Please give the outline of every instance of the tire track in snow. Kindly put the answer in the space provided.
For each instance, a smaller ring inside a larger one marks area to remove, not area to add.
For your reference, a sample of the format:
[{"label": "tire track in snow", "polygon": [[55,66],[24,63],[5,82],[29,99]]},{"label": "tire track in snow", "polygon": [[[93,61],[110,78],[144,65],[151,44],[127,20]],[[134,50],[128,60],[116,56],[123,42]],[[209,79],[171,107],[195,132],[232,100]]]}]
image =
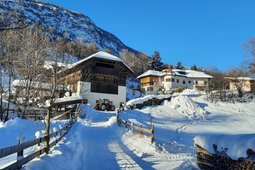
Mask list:
[{"label": "tire track in snow", "polygon": [[[118,138],[116,136],[116,130],[114,126],[110,126],[106,127],[107,122],[89,123],[85,120],[80,122],[80,132],[81,140],[80,144],[82,145],[82,150],[84,151],[83,155],[83,159],[84,165],[81,165],[79,169],[92,169],[90,168],[97,169],[130,169],[139,170],[143,169],[132,159],[132,156],[128,155],[125,150],[123,150],[120,143]],[[102,124],[102,126],[99,125]]]}]

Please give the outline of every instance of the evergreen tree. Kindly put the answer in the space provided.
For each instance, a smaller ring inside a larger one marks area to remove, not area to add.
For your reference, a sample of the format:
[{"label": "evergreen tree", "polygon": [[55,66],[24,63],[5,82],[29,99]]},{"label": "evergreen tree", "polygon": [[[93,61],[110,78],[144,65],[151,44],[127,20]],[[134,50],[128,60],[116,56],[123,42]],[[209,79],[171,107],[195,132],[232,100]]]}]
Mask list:
[{"label": "evergreen tree", "polygon": [[184,67],[180,61],[178,62],[177,63],[176,69],[184,69]]},{"label": "evergreen tree", "polygon": [[198,69],[196,65],[195,64],[189,69],[197,71]]},{"label": "evergreen tree", "polygon": [[151,60],[149,64],[151,68],[151,69],[160,71],[162,68],[163,63],[161,61],[160,53],[157,51],[155,51],[151,58]]}]

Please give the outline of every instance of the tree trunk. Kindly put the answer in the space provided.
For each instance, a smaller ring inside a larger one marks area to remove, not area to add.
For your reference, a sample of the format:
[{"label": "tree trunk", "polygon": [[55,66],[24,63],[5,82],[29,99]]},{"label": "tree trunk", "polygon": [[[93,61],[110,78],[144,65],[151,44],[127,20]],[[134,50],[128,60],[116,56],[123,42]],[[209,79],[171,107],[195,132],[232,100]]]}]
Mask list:
[{"label": "tree trunk", "polygon": [[51,109],[51,105],[48,109],[46,119],[46,142],[45,140],[46,144],[45,148],[46,146],[45,150],[46,154],[49,154],[50,148],[49,143],[50,145],[50,121]]},{"label": "tree trunk", "polygon": [[5,119],[5,123],[9,118],[9,114],[10,104],[11,96],[10,98],[11,92],[11,75],[12,77],[11,70],[11,61],[9,56],[8,58],[8,79],[9,77],[8,84],[8,97],[7,106],[7,110]]}]

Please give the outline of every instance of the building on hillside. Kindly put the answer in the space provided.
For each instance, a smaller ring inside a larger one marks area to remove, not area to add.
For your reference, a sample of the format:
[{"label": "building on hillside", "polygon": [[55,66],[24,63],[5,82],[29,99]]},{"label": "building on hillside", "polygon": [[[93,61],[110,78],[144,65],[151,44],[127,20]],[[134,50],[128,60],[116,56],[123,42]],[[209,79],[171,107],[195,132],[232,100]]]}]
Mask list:
[{"label": "building on hillside", "polygon": [[128,76],[133,75],[133,71],[119,58],[113,55],[100,51],[88,57],[73,64],[69,67],[63,71],[59,73],[59,82],[62,82],[71,92],[71,96],[80,96],[88,101],[91,105],[95,105],[97,100],[101,98],[108,99],[114,102],[112,103],[118,107],[121,102],[126,102],[126,80]]},{"label": "building on hillside", "polygon": [[237,78],[231,77],[225,77],[229,82],[229,89],[230,91],[234,91],[238,90],[239,86],[240,88],[243,92],[255,92],[255,78],[249,77],[235,77]]},{"label": "building on hillside", "polygon": [[[41,82],[37,81],[29,82],[29,80],[21,80],[15,79],[12,84],[15,90],[15,96],[14,94],[15,100],[16,100],[20,102],[20,104],[22,104],[24,99],[25,99],[25,96],[29,97],[31,101],[32,104],[35,99],[37,102],[38,103],[45,102],[45,100],[49,99],[51,93],[52,87],[51,83]],[[60,97],[64,96],[64,95],[67,90],[63,85],[58,85],[57,89],[56,87],[55,97]],[[31,94],[28,94],[28,90],[29,88],[29,93]]]},{"label": "building on hillside", "polygon": [[213,78],[213,77],[204,73],[205,72],[190,70],[168,69],[166,69],[162,71],[149,70],[137,77],[140,81],[142,90],[145,94],[169,93],[173,90],[180,88],[195,89],[201,91],[205,90],[208,86],[208,83],[209,79]]}]

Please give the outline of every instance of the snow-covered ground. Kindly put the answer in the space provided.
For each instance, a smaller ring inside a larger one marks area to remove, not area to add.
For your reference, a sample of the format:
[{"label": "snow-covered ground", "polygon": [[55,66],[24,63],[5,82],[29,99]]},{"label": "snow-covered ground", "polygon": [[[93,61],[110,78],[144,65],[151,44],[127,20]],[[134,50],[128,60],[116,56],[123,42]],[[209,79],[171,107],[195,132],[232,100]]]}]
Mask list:
[{"label": "snow-covered ground", "polygon": [[[74,125],[67,135],[54,149],[48,156],[45,155],[26,164],[23,169],[110,169],[194,169],[198,168],[195,161],[194,141],[212,151],[212,144],[216,143],[219,148],[228,148],[228,154],[235,159],[239,157],[246,157],[246,151],[249,147],[255,150],[255,141],[254,128],[255,130],[254,102],[244,103],[210,103],[205,100],[205,96],[186,91],[185,95],[175,94],[171,101],[166,101],[161,105],[157,106],[145,107],[140,110],[126,110],[120,114],[121,118],[137,124],[141,124],[146,127],[150,127],[150,119],[155,126],[155,143],[151,144],[149,139],[143,139],[133,135],[131,131],[127,129],[118,127],[114,112],[102,112],[93,110],[90,106],[84,106],[82,118]],[[14,131],[7,123],[0,128],[1,138],[5,137],[13,143],[10,144],[16,144],[16,137],[20,132],[8,136],[2,129],[9,129],[8,132]],[[30,122],[25,124],[30,124],[29,128],[33,129],[38,126]],[[0,139],[0,147],[5,147],[7,143]],[[35,130],[28,134],[23,135],[33,138]],[[12,121],[22,121],[17,118]],[[22,123],[16,123],[22,128]]]}]

